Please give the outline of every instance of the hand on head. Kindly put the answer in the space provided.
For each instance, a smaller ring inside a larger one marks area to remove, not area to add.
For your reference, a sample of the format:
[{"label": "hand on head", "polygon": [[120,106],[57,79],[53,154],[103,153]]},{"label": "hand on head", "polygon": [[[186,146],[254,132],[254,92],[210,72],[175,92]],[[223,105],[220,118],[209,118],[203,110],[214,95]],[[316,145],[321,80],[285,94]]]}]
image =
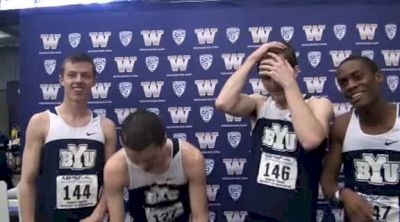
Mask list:
[{"label": "hand on head", "polygon": [[296,81],[295,78],[295,74],[296,74],[294,69],[289,63],[286,59],[276,54],[269,52],[268,52],[266,57],[260,61],[258,68],[260,77],[267,77],[271,78],[280,85],[284,88],[285,87],[291,84]]},{"label": "hand on head", "polygon": [[269,49],[274,48],[278,48],[283,49],[287,47],[282,43],[277,41],[271,41],[273,42],[268,42],[263,44],[251,54],[249,55],[248,59],[253,61],[256,62],[260,61],[265,55]]}]

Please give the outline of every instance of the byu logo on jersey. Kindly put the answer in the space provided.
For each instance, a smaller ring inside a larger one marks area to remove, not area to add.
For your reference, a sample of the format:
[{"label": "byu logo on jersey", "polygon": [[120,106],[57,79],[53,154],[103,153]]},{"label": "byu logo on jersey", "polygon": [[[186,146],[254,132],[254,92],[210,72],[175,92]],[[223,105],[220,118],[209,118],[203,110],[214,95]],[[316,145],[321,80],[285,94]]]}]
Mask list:
[{"label": "byu logo on jersey", "polygon": [[240,198],[242,191],[242,185],[238,184],[232,184],[228,186],[228,191],[229,193],[231,198],[235,201],[236,201]]},{"label": "byu logo on jersey", "polygon": [[186,31],[183,29],[177,29],[172,31],[172,35],[173,39],[177,45],[181,45],[184,41],[186,36]]},{"label": "byu logo on jersey", "polygon": [[286,42],[288,42],[292,39],[294,32],[294,27],[292,26],[284,26],[280,28],[281,36]]},{"label": "byu logo on jersey", "polygon": [[208,222],[215,222],[216,218],[216,213],[212,211],[210,211],[208,217]]},{"label": "byu logo on jersey", "polygon": [[393,92],[397,89],[399,82],[399,77],[395,75],[388,75],[387,78],[387,84],[390,90]]},{"label": "byu logo on jersey", "polygon": [[[354,176],[357,181],[367,182],[368,184],[379,185],[383,185],[388,184],[392,185],[398,183],[400,178],[399,177],[400,161],[393,161],[389,160],[389,156],[386,154],[377,154],[377,155],[370,153],[362,153],[362,159],[353,159],[355,169]],[[389,140],[391,145],[393,141],[397,142],[399,140]],[[385,145],[386,143],[389,141],[385,141]]]},{"label": "byu logo on jersey", "polygon": [[150,72],[154,72],[157,68],[159,63],[159,57],[155,56],[149,56],[145,58],[145,62],[147,67]]},{"label": "byu logo on jersey", "polygon": [[239,144],[241,140],[241,133],[236,131],[234,132],[228,132],[227,134],[227,138],[229,143],[232,147],[233,148],[237,148],[237,147]]},{"label": "byu logo on jersey", "polygon": [[94,58],[93,61],[95,65],[96,72],[100,74],[105,69],[106,63],[106,61],[107,63],[106,58]]},{"label": "byu logo on jersey", "polygon": [[369,58],[369,59],[374,60],[374,51],[372,50],[362,50],[361,53],[362,56]]},{"label": "byu logo on jersey", "polygon": [[81,34],[79,33],[70,33],[68,36],[68,40],[70,45],[71,45],[72,48],[76,48],[79,44],[81,40]]},{"label": "byu logo on jersey", "polygon": [[204,122],[206,122],[206,123],[210,121],[212,117],[214,112],[214,108],[211,106],[203,106],[201,107],[200,108],[200,114]]},{"label": "byu logo on jersey", "polygon": [[174,93],[179,97],[181,97],[185,91],[186,87],[186,81],[174,81],[172,84]]},{"label": "byu logo on jersey", "polygon": [[343,24],[337,24],[333,26],[334,33],[336,37],[338,40],[342,40],[344,37],[346,33],[347,26]]},{"label": "byu logo on jersey", "polygon": [[173,138],[183,140],[187,140],[187,136],[186,133],[174,133],[173,136]]},{"label": "byu logo on jersey", "polygon": [[54,59],[47,59],[45,60],[44,61],[44,67],[47,74],[49,75],[53,74],[53,73],[55,70],[56,64],[56,60]]},{"label": "byu logo on jersey", "polygon": [[211,67],[213,60],[213,55],[211,54],[203,54],[199,56],[199,59],[201,67],[205,70],[207,70]]},{"label": "byu logo on jersey", "polygon": [[127,98],[130,94],[132,90],[132,83],[130,82],[123,82],[119,83],[119,88],[121,95],[125,98]]},{"label": "byu logo on jersey", "polygon": [[215,161],[212,159],[205,159],[205,166],[206,170],[205,168],[206,174],[207,176],[211,174],[214,168]]},{"label": "byu logo on jersey", "polygon": [[321,52],[319,51],[311,51],[309,52],[308,53],[308,60],[311,65],[315,68],[318,66],[321,60]]},{"label": "byu logo on jersey", "polygon": [[229,41],[233,44],[238,40],[240,33],[240,29],[237,27],[230,27],[226,29],[226,35]]},{"label": "byu logo on jersey", "polygon": [[395,24],[386,24],[385,26],[385,30],[387,37],[391,40],[393,40],[394,36],[395,37],[397,30],[397,25]]},{"label": "byu logo on jersey", "polygon": [[120,31],[119,34],[119,38],[122,45],[126,47],[127,46],[129,45],[132,39],[132,32],[130,31]]},{"label": "byu logo on jersey", "polygon": [[69,169],[76,170],[89,169],[94,167],[95,165],[96,150],[92,150],[88,149],[88,145],[86,144],[79,144],[78,146],[74,144],[68,144],[66,149],[60,149],[59,158],[60,156],[59,167],[61,169]]}]

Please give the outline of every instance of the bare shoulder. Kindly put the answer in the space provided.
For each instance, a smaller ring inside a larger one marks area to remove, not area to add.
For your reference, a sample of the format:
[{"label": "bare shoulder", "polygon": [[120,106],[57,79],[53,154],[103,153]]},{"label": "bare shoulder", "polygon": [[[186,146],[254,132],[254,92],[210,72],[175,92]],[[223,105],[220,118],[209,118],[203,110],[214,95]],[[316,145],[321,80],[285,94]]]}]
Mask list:
[{"label": "bare shoulder", "polygon": [[340,115],[335,119],[332,125],[332,133],[333,137],[343,140],[348,127],[349,121],[350,123],[351,113],[352,115],[351,111]]},{"label": "bare shoulder", "polygon": [[108,129],[114,130],[115,128],[115,123],[110,119],[106,117],[102,117],[104,118],[101,118],[101,125],[104,131],[105,130],[110,130]]},{"label": "bare shoulder", "polygon": [[33,115],[32,116],[30,119],[27,130],[33,130],[37,136],[39,134],[45,135],[47,134],[49,127],[50,119],[49,121],[49,116],[46,110],[42,112],[40,112]]},{"label": "bare shoulder", "polygon": [[260,110],[263,104],[267,101],[269,97],[267,96],[262,95],[257,93],[255,93],[248,96],[256,102],[256,114],[255,112],[253,116],[252,116],[253,118],[257,117],[257,114]]},{"label": "bare shoulder", "polygon": [[324,97],[312,97],[307,100],[309,105],[312,106],[332,106],[332,103],[328,98]]},{"label": "bare shoulder", "polygon": [[105,179],[105,180],[112,181],[125,185],[128,172],[127,168],[127,164],[125,158],[124,150],[120,149],[113,155],[108,159],[104,169]]},{"label": "bare shoulder", "polygon": [[182,152],[182,156],[183,164],[187,167],[189,167],[198,166],[198,165],[203,163],[204,162],[204,158],[202,152],[201,154],[200,150],[190,143],[186,141],[182,140],[180,140],[180,147]]},{"label": "bare shoulder", "polygon": [[258,93],[253,93],[255,94],[250,94],[249,97],[254,100],[257,104],[257,106],[261,105],[270,97],[262,95]]}]

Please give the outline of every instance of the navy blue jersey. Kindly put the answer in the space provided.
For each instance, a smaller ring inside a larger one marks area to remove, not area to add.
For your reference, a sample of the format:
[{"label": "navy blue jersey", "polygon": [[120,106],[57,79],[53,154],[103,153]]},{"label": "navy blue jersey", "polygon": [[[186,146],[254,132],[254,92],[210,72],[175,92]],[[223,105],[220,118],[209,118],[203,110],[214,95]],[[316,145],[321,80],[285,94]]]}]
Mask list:
[{"label": "navy blue jersey", "polygon": [[97,204],[100,188],[103,183],[104,151],[104,135],[100,123],[100,116],[93,116],[89,124],[83,127],[72,127],[66,124],[56,112],[47,111],[50,120],[49,131],[42,148],[39,170],[36,188],[37,192],[36,199],[35,221],[39,222],[44,221],[78,221],[90,215]]},{"label": "navy blue jersey", "polygon": [[[388,131],[384,133],[376,135],[365,134],[361,129],[358,117],[353,109],[344,140],[342,154],[344,167],[343,169],[345,186],[352,189],[357,192],[374,205],[374,216],[376,221],[393,221],[400,222],[399,214],[400,178],[399,174],[400,170],[400,121],[397,114],[397,117],[394,126]],[[397,112],[399,112],[399,108],[397,104]]]},{"label": "navy blue jersey", "polygon": [[146,172],[129,160],[127,156],[126,157],[130,179],[129,194],[129,200],[128,207],[130,214],[134,219],[134,221],[147,222],[188,222],[191,211],[190,207],[188,182],[183,169],[181,157],[181,151],[179,147],[179,140],[174,140],[172,141],[168,139],[167,141],[173,148],[171,152],[171,162],[168,170],[161,175],[157,176]]},{"label": "navy blue jersey", "polygon": [[322,168],[322,159],[326,146],[326,140],[317,148],[311,151],[306,151],[301,145],[298,140],[291,121],[291,115],[289,110],[282,110],[278,108],[270,97],[262,107],[258,114],[252,133],[252,148],[250,157],[248,189],[252,191],[247,193],[246,200],[246,204],[247,210],[251,213],[276,219],[278,221],[315,221],[316,217],[316,202],[318,194],[318,184]]}]

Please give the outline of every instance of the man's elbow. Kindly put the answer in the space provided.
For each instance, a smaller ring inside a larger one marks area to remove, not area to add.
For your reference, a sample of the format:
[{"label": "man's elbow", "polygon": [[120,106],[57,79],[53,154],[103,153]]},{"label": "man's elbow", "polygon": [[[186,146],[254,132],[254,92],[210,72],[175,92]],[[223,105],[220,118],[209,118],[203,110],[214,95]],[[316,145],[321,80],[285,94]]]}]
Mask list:
[{"label": "man's elbow", "polygon": [[219,97],[215,100],[215,107],[219,110],[225,112],[227,112],[233,108],[231,104],[226,100],[223,99]]},{"label": "man's elbow", "polygon": [[309,136],[300,141],[300,143],[305,150],[313,150],[317,148],[323,143],[326,138],[323,134],[319,135]]}]

